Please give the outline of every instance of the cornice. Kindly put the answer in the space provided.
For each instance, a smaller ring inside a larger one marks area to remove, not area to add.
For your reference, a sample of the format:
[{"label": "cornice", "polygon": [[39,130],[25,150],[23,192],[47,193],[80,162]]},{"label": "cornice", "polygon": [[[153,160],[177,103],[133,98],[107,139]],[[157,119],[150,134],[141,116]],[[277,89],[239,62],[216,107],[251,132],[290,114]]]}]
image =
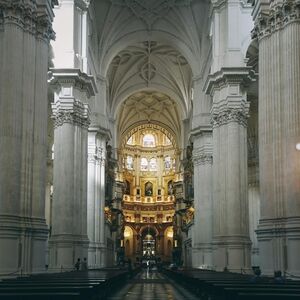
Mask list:
[{"label": "cornice", "polygon": [[209,125],[202,125],[192,129],[190,135],[192,138],[193,139],[199,136],[210,135],[212,134],[212,127],[209,123]]},{"label": "cornice", "polygon": [[98,92],[95,81],[94,77],[85,73],[81,72],[81,70],[79,69],[59,69],[51,68],[49,73],[50,77],[49,82],[52,86],[62,86],[65,84],[73,84],[75,88],[79,88],[78,89],[86,92],[88,98],[92,97],[90,96],[95,96]]},{"label": "cornice", "polygon": [[108,141],[112,139],[112,135],[110,130],[99,125],[91,125],[89,128],[89,132],[95,132],[100,135],[104,137],[105,137],[106,141]]},{"label": "cornice", "polygon": [[241,84],[245,86],[249,85],[252,82],[256,80],[256,75],[254,71],[253,72],[252,67],[225,67],[213,74],[208,75],[206,82],[205,82],[203,90],[207,94],[213,95],[215,90],[225,85],[230,84]]}]

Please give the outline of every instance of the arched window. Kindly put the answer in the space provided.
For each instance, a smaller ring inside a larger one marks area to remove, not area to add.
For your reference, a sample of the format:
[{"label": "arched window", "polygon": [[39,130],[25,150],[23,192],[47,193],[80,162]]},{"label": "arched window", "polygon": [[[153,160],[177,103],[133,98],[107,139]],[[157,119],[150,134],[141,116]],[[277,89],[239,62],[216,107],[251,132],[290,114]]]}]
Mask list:
[{"label": "arched window", "polygon": [[144,134],[143,141],[143,146],[146,147],[155,147],[155,139],[153,135],[151,134],[146,134],[145,136]]},{"label": "arched window", "polygon": [[152,171],[157,171],[157,162],[156,158],[151,158],[150,161],[149,166],[149,170]]},{"label": "arched window", "polygon": [[127,160],[126,163],[127,169],[132,170],[133,170],[133,157],[131,156],[127,156]]},{"label": "arched window", "polygon": [[141,158],[141,171],[147,171],[148,169],[148,162],[147,158]]}]

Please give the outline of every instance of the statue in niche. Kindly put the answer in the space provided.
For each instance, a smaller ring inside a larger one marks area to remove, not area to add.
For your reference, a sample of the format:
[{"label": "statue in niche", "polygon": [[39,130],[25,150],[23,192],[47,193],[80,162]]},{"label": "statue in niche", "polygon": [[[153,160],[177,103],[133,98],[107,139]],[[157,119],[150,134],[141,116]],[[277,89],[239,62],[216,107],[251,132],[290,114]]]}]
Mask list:
[{"label": "statue in niche", "polygon": [[145,185],[145,196],[152,196],[153,194],[153,184],[151,182],[147,182]]}]

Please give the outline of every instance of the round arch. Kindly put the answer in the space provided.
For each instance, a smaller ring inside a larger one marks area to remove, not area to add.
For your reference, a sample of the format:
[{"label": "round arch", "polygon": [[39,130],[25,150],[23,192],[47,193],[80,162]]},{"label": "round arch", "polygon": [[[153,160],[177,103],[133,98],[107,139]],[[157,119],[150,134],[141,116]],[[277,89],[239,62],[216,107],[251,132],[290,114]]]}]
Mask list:
[{"label": "round arch", "polygon": [[174,148],[177,148],[179,144],[178,145],[179,141],[175,133],[169,127],[162,123],[156,121],[152,121],[151,124],[144,122],[146,121],[140,121],[142,122],[135,123],[128,127],[124,132],[120,133],[120,136],[118,136],[119,144],[118,143],[118,148],[122,148],[124,147],[126,142],[132,134],[133,134],[137,131],[139,126],[145,125],[150,127],[151,126],[156,125],[160,131],[166,135],[170,140]]}]

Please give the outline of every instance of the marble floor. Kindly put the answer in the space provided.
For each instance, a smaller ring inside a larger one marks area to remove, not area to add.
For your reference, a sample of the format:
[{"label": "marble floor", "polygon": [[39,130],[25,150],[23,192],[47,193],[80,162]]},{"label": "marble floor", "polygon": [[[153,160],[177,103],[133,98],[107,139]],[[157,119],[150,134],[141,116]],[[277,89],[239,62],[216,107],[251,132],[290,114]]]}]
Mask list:
[{"label": "marble floor", "polygon": [[185,289],[177,285],[172,281],[168,279],[162,274],[155,271],[150,272],[146,270],[144,270],[126,284],[123,288],[112,295],[107,299],[112,300],[123,300],[121,299],[130,300],[193,300],[200,299],[190,293]]}]

